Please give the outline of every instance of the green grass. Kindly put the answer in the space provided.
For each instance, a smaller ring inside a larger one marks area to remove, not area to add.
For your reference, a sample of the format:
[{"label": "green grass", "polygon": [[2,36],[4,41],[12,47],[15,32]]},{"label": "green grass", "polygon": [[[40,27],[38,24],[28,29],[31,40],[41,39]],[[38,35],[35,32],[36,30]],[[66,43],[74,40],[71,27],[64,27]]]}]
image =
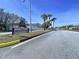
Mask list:
[{"label": "green grass", "polygon": [[16,40],[22,39],[23,38],[18,35],[12,35],[14,36],[10,35],[6,35],[4,36],[0,36],[0,43],[4,43]]},{"label": "green grass", "polygon": [[45,30],[41,30],[39,31],[35,31],[27,33],[21,33],[13,35],[14,36],[10,35],[0,36],[0,47],[5,47],[16,44],[23,41],[27,40],[36,36],[49,32],[51,30],[47,30],[43,31]]},{"label": "green grass", "polygon": [[20,40],[16,40],[14,41],[3,43],[0,44],[0,48],[10,46],[16,44],[20,42]]},{"label": "green grass", "polygon": [[69,30],[72,31],[79,32],[79,30]]}]

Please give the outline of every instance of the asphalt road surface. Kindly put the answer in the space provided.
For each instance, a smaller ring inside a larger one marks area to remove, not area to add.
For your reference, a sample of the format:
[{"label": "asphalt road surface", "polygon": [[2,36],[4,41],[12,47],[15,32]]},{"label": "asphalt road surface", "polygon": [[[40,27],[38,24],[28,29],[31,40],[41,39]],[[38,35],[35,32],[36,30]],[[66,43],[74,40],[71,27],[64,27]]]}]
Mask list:
[{"label": "asphalt road surface", "polygon": [[14,48],[11,47],[13,46],[5,48],[0,48],[0,59],[79,59],[79,33],[78,32],[66,31],[58,31],[54,32],[50,32],[43,35],[37,38],[32,40],[33,41],[28,42]]}]

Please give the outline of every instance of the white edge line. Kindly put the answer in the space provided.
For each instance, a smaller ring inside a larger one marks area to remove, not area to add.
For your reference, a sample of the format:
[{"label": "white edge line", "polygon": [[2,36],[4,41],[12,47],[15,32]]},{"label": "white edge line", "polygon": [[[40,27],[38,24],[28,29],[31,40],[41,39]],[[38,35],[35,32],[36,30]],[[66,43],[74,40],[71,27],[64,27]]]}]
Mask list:
[{"label": "white edge line", "polygon": [[31,39],[25,41],[18,44],[11,47],[12,49],[22,45],[29,42],[38,38],[46,34],[41,34],[43,35],[40,35]]}]

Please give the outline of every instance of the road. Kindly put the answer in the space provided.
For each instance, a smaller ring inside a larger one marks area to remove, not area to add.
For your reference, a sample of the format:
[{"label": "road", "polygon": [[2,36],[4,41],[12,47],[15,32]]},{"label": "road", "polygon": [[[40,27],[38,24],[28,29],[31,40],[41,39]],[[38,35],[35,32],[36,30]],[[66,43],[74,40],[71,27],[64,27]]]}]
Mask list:
[{"label": "road", "polygon": [[57,31],[55,32],[50,32],[43,35],[34,39],[33,40],[23,44],[14,48],[13,49],[11,45],[11,47],[1,48],[0,49],[0,59],[79,59],[79,33],[78,32],[66,31]]},{"label": "road", "polygon": [[1,36],[5,35],[12,34],[12,32],[1,32],[0,35]]}]

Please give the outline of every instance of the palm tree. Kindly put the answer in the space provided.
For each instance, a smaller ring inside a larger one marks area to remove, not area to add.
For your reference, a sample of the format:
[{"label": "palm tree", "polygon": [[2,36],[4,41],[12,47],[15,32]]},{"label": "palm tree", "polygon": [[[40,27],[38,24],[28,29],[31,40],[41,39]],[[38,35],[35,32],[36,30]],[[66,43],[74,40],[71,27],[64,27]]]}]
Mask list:
[{"label": "palm tree", "polygon": [[50,14],[48,14],[49,21],[51,19],[52,15]]},{"label": "palm tree", "polygon": [[54,19],[51,19],[51,28],[52,26],[52,21],[53,23],[53,27],[54,29],[54,25],[56,18],[52,18]]},{"label": "palm tree", "polygon": [[[41,17],[42,17],[44,21],[44,25],[45,23],[48,18],[49,17],[45,14],[42,14]],[[45,31],[45,26],[44,29]]]},{"label": "palm tree", "polygon": [[[48,19],[49,17],[50,24],[52,24],[51,17],[53,16],[50,14],[48,14]],[[52,25],[51,26],[52,28]]]}]

